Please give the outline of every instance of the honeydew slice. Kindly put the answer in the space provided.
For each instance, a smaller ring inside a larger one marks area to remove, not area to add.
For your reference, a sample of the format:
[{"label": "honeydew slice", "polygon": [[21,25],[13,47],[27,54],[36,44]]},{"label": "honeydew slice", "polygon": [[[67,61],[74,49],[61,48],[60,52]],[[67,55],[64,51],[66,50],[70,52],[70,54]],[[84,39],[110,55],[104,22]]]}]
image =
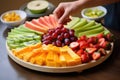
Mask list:
[{"label": "honeydew slice", "polygon": [[27,4],[27,8],[33,13],[35,14],[39,14],[42,13],[46,11],[49,5],[50,4],[46,1],[40,0],[42,1],[38,0],[33,0],[35,1],[32,1]]}]

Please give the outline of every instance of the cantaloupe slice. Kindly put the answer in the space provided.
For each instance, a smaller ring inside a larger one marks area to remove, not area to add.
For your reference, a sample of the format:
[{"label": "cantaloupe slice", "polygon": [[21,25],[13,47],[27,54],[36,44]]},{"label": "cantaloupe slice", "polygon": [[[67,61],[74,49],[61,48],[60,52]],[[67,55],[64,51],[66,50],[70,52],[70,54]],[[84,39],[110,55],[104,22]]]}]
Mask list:
[{"label": "cantaloupe slice", "polygon": [[56,20],[54,15],[52,14],[49,15],[50,21],[54,26],[54,27],[58,27],[59,26],[58,21],[59,20]]},{"label": "cantaloupe slice", "polygon": [[49,27],[44,25],[40,23],[38,19],[33,19],[31,22],[36,25],[40,27],[45,28],[47,31],[49,28]]},{"label": "cantaloupe slice", "polygon": [[44,18],[45,17],[40,17],[39,20],[39,22],[49,27],[50,29],[54,27],[50,25]]},{"label": "cantaloupe slice", "polygon": [[30,29],[35,30],[41,32],[46,32],[47,30],[36,25],[30,22],[26,21],[25,23],[25,27],[29,28]]}]

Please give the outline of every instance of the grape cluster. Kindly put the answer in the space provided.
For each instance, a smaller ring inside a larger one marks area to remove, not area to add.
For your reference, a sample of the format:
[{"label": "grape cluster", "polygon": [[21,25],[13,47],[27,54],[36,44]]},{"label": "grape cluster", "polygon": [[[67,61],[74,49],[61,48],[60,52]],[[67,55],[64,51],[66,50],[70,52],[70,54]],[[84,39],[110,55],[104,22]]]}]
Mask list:
[{"label": "grape cluster", "polygon": [[47,31],[48,32],[42,35],[42,40],[43,44],[47,44],[45,45],[49,44],[52,44],[56,46],[61,47],[67,45],[68,45],[72,42],[77,40],[77,38],[74,34],[74,30],[68,29],[62,26],[58,27],[54,29],[50,29]]}]

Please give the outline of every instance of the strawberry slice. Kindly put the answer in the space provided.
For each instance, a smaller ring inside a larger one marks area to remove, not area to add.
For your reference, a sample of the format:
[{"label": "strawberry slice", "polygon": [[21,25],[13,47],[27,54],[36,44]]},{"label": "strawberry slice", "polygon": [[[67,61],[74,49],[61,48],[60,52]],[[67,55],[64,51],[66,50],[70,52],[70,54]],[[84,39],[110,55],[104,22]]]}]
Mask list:
[{"label": "strawberry slice", "polygon": [[92,55],[93,60],[98,60],[101,56],[102,55],[98,52],[94,52]]},{"label": "strawberry slice", "polygon": [[101,54],[101,55],[105,56],[107,54],[105,50],[106,49],[101,48],[98,50]]},{"label": "strawberry slice", "polygon": [[109,33],[106,35],[106,39],[111,42],[115,39],[114,38],[113,34]]},{"label": "strawberry slice", "polygon": [[90,61],[88,53],[84,52],[84,54],[81,54],[81,59],[82,63],[86,63]]},{"label": "strawberry slice", "polygon": [[105,41],[105,38],[101,38],[98,40],[99,46],[102,46]]},{"label": "strawberry slice", "polygon": [[98,48],[86,48],[86,50],[89,54],[93,54],[97,49]]},{"label": "strawberry slice", "polygon": [[111,46],[110,42],[106,41],[102,44],[102,48],[107,49],[105,50],[109,50],[111,47]]},{"label": "strawberry slice", "polygon": [[97,36],[98,39],[103,38],[104,38],[104,34],[103,33],[99,33]]},{"label": "strawberry slice", "polygon": [[82,49],[81,49],[77,51],[77,53],[80,57],[82,53],[83,54],[84,54],[84,50]]},{"label": "strawberry slice", "polygon": [[71,44],[70,42],[70,48],[73,50],[77,50],[75,49],[79,48],[79,43],[77,42],[72,42]]},{"label": "strawberry slice", "polygon": [[81,49],[83,49],[89,46],[89,44],[85,41],[80,41],[79,44]]},{"label": "strawberry slice", "polygon": [[81,40],[87,41],[88,37],[87,39],[86,35],[84,35],[80,37],[80,41]]},{"label": "strawberry slice", "polygon": [[98,38],[96,37],[90,37],[89,39],[88,37],[87,43],[97,44],[96,43],[98,42]]}]

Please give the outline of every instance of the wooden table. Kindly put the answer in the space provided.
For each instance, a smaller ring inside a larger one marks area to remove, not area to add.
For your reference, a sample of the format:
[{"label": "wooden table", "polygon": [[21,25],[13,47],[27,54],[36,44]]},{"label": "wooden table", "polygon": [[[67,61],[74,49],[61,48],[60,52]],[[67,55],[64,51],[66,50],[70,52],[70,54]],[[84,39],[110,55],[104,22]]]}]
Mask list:
[{"label": "wooden table", "polygon": [[[5,25],[0,22],[0,80],[120,80],[120,32],[112,30],[109,30],[115,35],[116,41],[115,39],[115,44],[112,55],[105,61],[101,64],[97,66],[84,71],[80,73],[75,72],[69,73],[62,73],[58,74],[57,72],[57,74],[53,73],[48,73],[35,71],[25,68],[21,66],[16,63],[8,56],[5,43],[6,41],[6,39],[5,39],[9,30],[6,25]],[[49,0],[47,1],[52,1],[52,3],[57,5],[58,4],[56,0],[55,3],[53,0]]]}]

